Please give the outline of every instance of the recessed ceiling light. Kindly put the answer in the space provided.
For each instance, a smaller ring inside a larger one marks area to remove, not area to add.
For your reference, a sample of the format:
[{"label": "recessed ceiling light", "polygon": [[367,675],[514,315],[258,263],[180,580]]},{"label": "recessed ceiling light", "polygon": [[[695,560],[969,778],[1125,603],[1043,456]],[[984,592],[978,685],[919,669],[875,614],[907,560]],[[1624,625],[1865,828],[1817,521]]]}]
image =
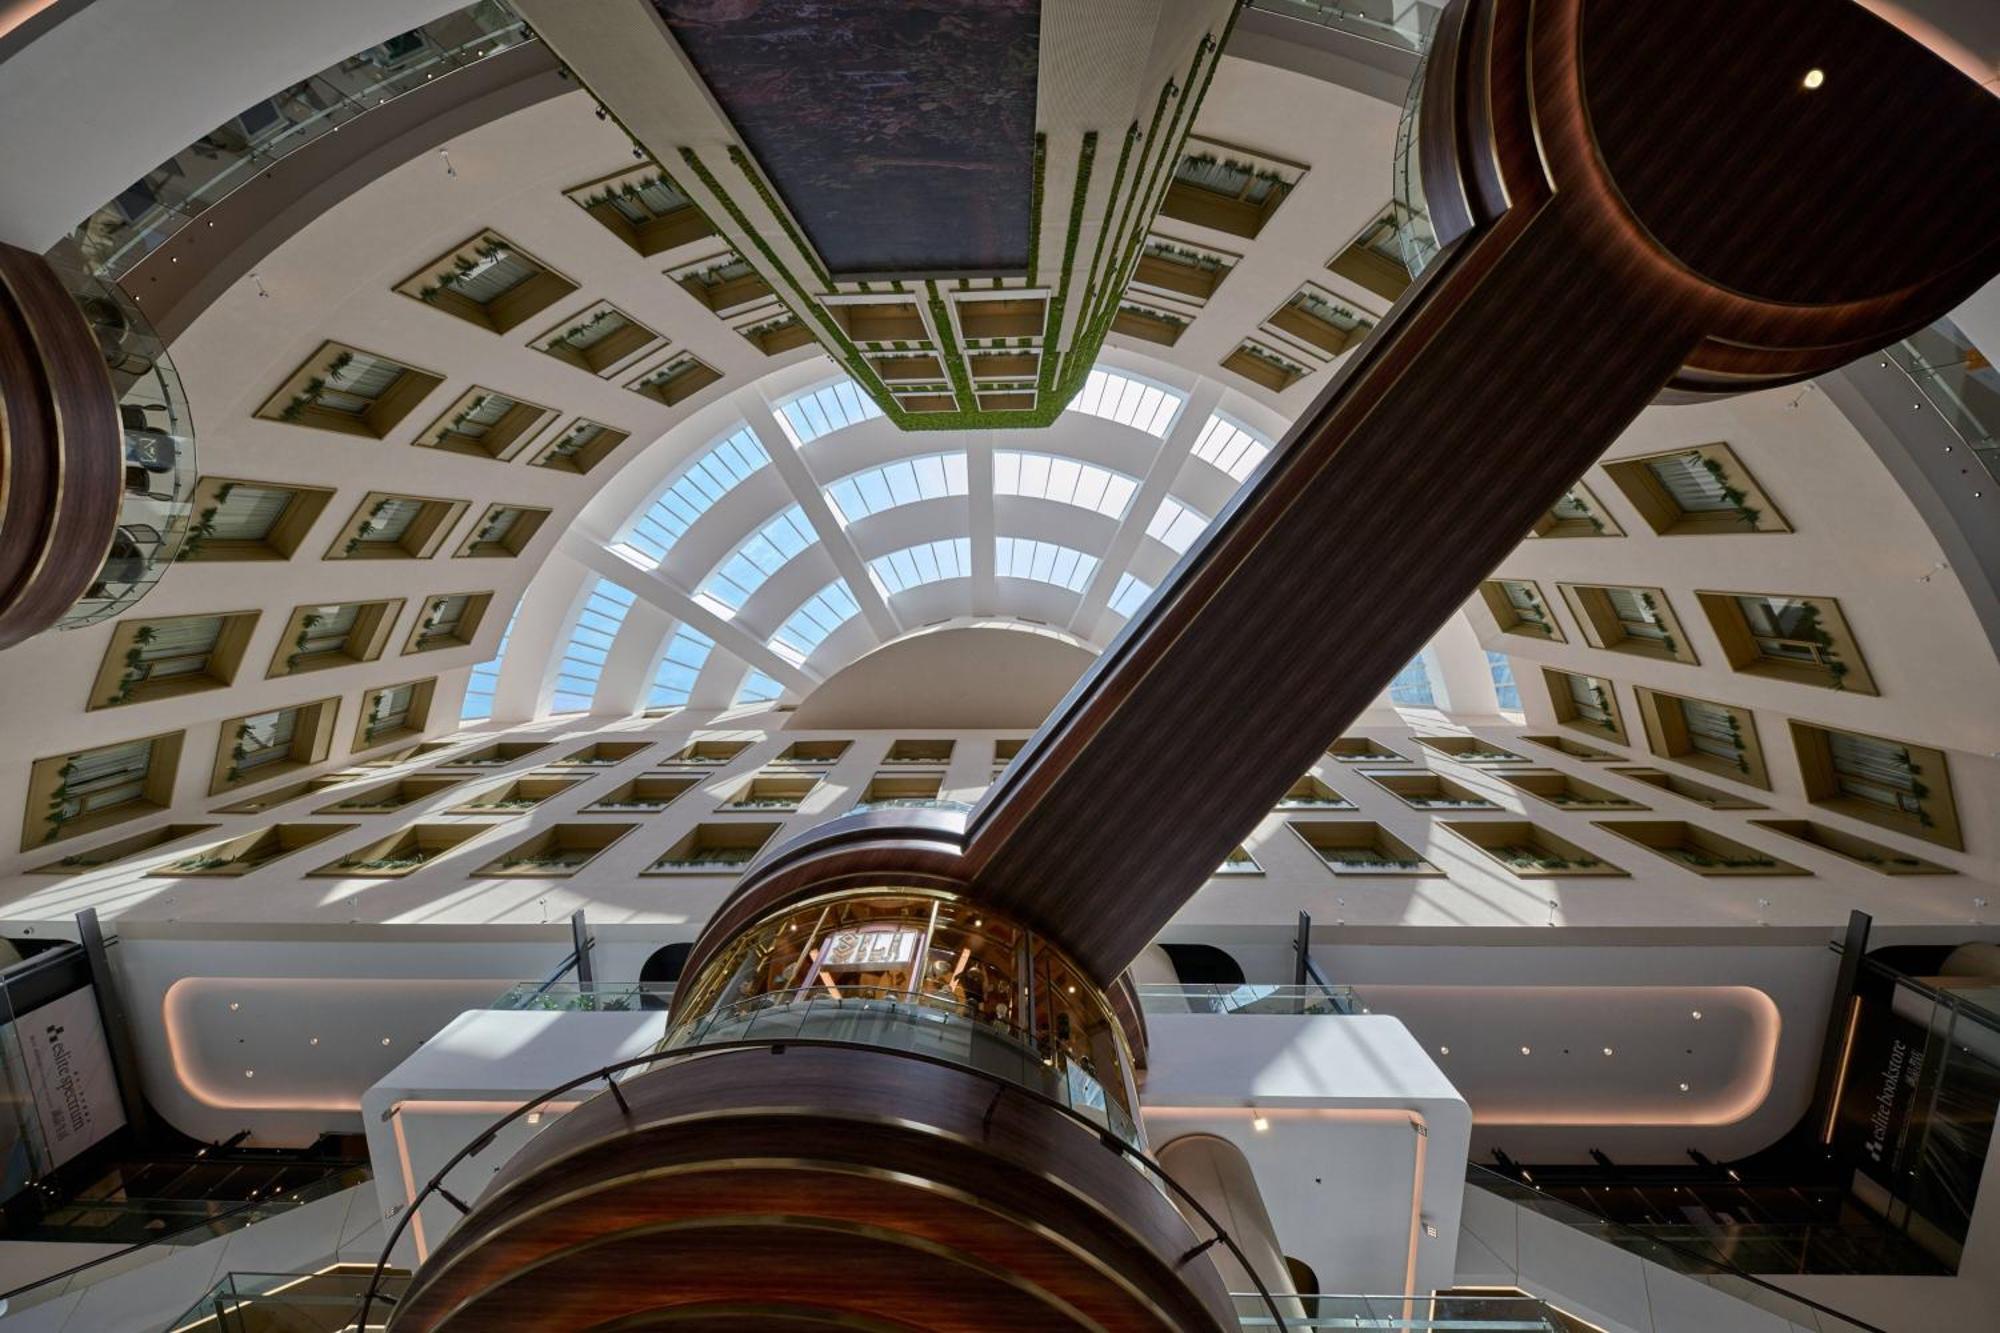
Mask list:
[{"label": "recessed ceiling light", "polygon": [[254,1070],[246,1069],[243,1076],[247,1079],[254,1078]]},{"label": "recessed ceiling light", "polygon": [[319,1044],[320,1040],[316,1035],[309,1038],[309,1045],[316,1046]]},{"label": "recessed ceiling light", "polygon": [[1691,1015],[1692,1019],[1699,1022],[1703,1017],[1701,1010],[1692,1010]]},{"label": "recessed ceiling light", "polygon": [[235,1012],[239,1010],[240,1006],[239,1002],[230,1002],[229,1007],[230,1012]]},{"label": "recessed ceiling light", "polygon": [[539,1124],[541,1119],[541,1111],[535,1111],[529,1113],[526,1117],[526,1122],[531,1126]]},{"label": "recessed ceiling light", "polygon": [[1825,83],[1825,75],[1823,70],[1818,68],[1812,68],[1804,75],[1803,86],[1808,90],[1817,89]]},{"label": "recessed ceiling light", "polygon": [[1680,1091],[1684,1093],[1690,1091],[1690,1084],[1684,1081],[1678,1085]]},{"label": "recessed ceiling light", "polygon": [[1254,1132],[1263,1133],[1269,1130],[1269,1121],[1263,1114],[1256,1114],[1250,1122]]},{"label": "recessed ceiling light", "polygon": [[1523,1056],[1527,1056],[1531,1054],[1531,1048],[1526,1045],[1520,1046],[1520,1052]]},{"label": "recessed ceiling light", "polygon": [[381,1039],[381,1045],[385,1047],[391,1045],[391,1037],[386,1036]]},{"label": "recessed ceiling light", "polygon": [[1614,1055],[1614,1048],[1608,1045],[1602,1048],[1603,1054],[1608,1057]]},{"label": "recessed ceiling light", "polygon": [[1448,1045],[1441,1045],[1438,1052],[1442,1055],[1450,1055],[1450,1049]]}]

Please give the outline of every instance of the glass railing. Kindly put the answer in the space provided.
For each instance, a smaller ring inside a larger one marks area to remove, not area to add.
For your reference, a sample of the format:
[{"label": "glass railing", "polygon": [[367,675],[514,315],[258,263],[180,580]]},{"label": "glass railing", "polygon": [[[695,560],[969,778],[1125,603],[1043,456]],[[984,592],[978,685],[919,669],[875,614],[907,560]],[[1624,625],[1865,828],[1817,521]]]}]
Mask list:
[{"label": "glass railing", "polygon": [[[205,1295],[166,1328],[172,1333],[247,1333],[251,1330],[313,1330],[328,1333],[361,1333],[355,1322],[363,1295],[371,1283],[372,1267],[357,1266],[310,1273],[232,1272],[225,1274]],[[410,1276],[391,1272],[380,1279],[367,1328],[385,1329],[395,1301],[408,1289]]]},{"label": "glass railing", "polygon": [[862,1045],[932,1057],[1009,1081],[1062,1104],[1132,1144],[1142,1146],[1144,1139],[1129,1113],[1112,1098],[1089,1064],[1050,1042],[1047,1054],[1029,1033],[982,1016],[970,1006],[936,995],[845,986],[836,995],[823,987],[768,993],[716,1008],[688,1026],[676,1029],[659,1048],[664,1056],[711,1044],[742,1041],[828,1042]]},{"label": "glass railing", "polygon": [[1363,1012],[1351,989],[1342,986],[1253,984],[1229,985],[1142,984],[1135,986],[1143,1010],[1148,1013],[1271,1014],[1297,1016],[1351,1015]]},{"label": "glass railing", "polygon": [[667,1011],[676,988],[674,982],[554,983],[520,982],[501,994],[488,1008],[499,1010],[561,1012],[602,1012]]},{"label": "glass railing", "polygon": [[97,577],[56,626],[64,630],[92,624],[128,610],[150,591],[170,565],[187,531],[197,474],[193,421],[180,381],[164,343],[118,284],[93,276],[75,246],[65,242],[46,257],[90,325],[106,365],[121,418],[123,462],[119,513],[109,552]]},{"label": "glass railing", "polygon": [[1408,51],[1421,52],[1427,45],[1443,6],[1438,0],[1345,0],[1341,3],[1330,3],[1325,0],[1248,0],[1248,6],[1333,28]]},{"label": "glass railing", "polygon": [[2000,482],[2000,371],[1948,317],[1886,350],[1886,356],[1903,371],[1996,480]]},{"label": "glass railing", "polygon": [[1567,1327],[1546,1304],[1529,1296],[1500,1294],[1407,1296],[1312,1293],[1279,1296],[1276,1302],[1284,1318],[1281,1324],[1260,1295],[1253,1293],[1231,1293],[1242,1329],[1336,1330],[1407,1330],[1411,1333],[1442,1333],[1446,1330],[1468,1330],[1474,1333],[1562,1333]]},{"label": "glass railing", "polygon": [[1420,61],[1410,83],[1398,127],[1392,163],[1392,194],[1398,241],[1404,265],[1414,279],[1437,255],[1438,243],[1429,218],[1421,174],[1418,125],[1424,79],[1424,66]]},{"label": "glass railing", "polygon": [[118,278],[213,205],[282,158],[365,113],[453,71],[535,39],[523,20],[502,0],[480,1],[364,50],[243,110],[141,178],[86,219],[74,233],[86,263],[105,277]]},{"label": "glass railing", "polygon": [[[148,1240],[122,1248],[103,1252],[71,1268],[45,1276],[28,1285],[0,1294],[0,1300],[15,1313],[91,1286],[142,1265],[147,1251],[200,1244],[366,1183],[370,1175],[364,1167],[356,1171],[331,1174],[318,1181],[262,1199],[182,1216],[159,1215],[145,1230]],[[178,1200],[174,1206],[186,1210],[203,1207]]]},{"label": "glass railing", "polygon": [[[1533,1185],[1472,1163],[1467,1168],[1467,1183],[1578,1232],[1782,1316],[1797,1325],[1827,1333],[1872,1333],[1872,1326],[1845,1318],[1838,1311],[1794,1295],[1754,1275],[1746,1264],[1715,1244],[1713,1235],[1698,1240],[1665,1235],[1645,1226],[1616,1221],[1541,1191]],[[1758,1258],[1746,1251],[1744,1259]]]},{"label": "glass railing", "polygon": [[938,798],[902,797],[859,802],[847,813],[860,813],[890,809],[921,809],[968,812],[973,808],[969,803]]}]

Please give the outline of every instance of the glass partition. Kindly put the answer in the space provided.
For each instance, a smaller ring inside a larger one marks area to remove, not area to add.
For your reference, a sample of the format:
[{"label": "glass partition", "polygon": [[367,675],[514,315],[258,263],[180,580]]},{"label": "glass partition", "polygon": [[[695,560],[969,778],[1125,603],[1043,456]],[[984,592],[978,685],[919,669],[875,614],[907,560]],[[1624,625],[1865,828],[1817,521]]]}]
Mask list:
[{"label": "glass partition", "polygon": [[861,890],[819,897],[780,911],[742,932],[681,986],[662,1052],[725,1041],[782,1039],[851,1042],[930,1055],[991,1073],[1055,1098],[1135,1144],[1142,1143],[1124,1035],[1103,994],[1057,947],[1008,919],[945,893]]},{"label": "glass partition", "polygon": [[1439,0],[1261,0],[1248,0],[1249,6],[1339,30],[1407,51],[1420,52],[1427,46],[1443,6]]},{"label": "glass partition", "polygon": [[122,275],[218,201],[260,174],[277,161],[356,117],[452,71],[535,39],[523,20],[502,0],[482,0],[363,50],[248,107],[155,168],[97,210],[76,231],[75,238],[90,269],[111,279]]}]

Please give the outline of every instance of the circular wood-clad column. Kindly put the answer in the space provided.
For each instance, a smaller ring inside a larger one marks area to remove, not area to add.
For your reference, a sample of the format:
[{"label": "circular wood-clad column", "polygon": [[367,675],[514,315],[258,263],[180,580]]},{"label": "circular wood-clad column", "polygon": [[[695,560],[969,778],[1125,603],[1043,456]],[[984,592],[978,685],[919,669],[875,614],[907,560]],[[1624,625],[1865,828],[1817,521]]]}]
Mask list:
[{"label": "circular wood-clad column", "polygon": [[1087,1126],[1001,1081],[891,1052],[800,1045],[718,1050],[674,1061],[621,1085],[629,1115],[607,1094],[560,1118],[504,1168],[480,1204],[425,1263],[390,1323],[396,1333],[540,1333],[611,1329],[740,1330],[831,1328],[987,1333],[995,1329],[1218,1330],[1237,1326],[1227,1294],[1200,1241],[1161,1191]]},{"label": "circular wood-clad column", "polygon": [[57,622],[94,582],[108,553],[119,512],[123,437],[114,394],[100,349],[82,313],[45,259],[0,243],[0,650],[27,639]]}]

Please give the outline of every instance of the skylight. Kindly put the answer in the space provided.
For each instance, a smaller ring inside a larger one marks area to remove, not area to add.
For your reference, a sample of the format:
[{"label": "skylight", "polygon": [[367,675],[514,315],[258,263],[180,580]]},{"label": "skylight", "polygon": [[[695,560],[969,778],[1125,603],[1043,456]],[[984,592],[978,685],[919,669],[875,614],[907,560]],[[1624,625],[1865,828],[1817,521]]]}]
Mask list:
[{"label": "skylight", "polygon": [[779,423],[795,447],[802,447],[821,437],[862,421],[882,416],[881,410],[869,397],[860,392],[851,380],[843,379],[800,393],[777,404],[775,410]]},{"label": "skylight", "polygon": [[817,542],[817,537],[801,506],[794,504],[750,536],[711,573],[699,590],[699,595],[732,611],[740,610],[754,592],[785,563]]},{"label": "skylight", "polygon": [[1240,482],[1246,479],[1271,451],[1271,442],[1217,412],[1209,418],[1193,448],[1193,455],[1215,466]]},{"label": "skylight", "polygon": [[1121,578],[1109,602],[1109,608],[1112,612],[1128,619],[1142,606],[1154,590],[1154,586],[1127,572]]},{"label": "skylight", "polygon": [[1135,478],[1078,460],[1037,453],[999,449],[994,457],[996,494],[1040,498],[1089,509],[1115,519],[1121,519],[1137,486]]},{"label": "skylight", "polygon": [[776,701],[782,695],[783,689],[780,683],[761,671],[753,669],[745,679],[735,698],[733,706]]},{"label": "skylight", "polygon": [[830,504],[843,527],[877,512],[919,501],[968,494],[966,454],[959,452],[905,458],[841,478],[824,488]]},{"label": "skylight", "polygon": [[1140,429],[1158,438],[1164,438],[1186,396],[1177,391],[1103,367],[1094,367],[1088,375],[1084,386],[1066,408]]},{"label": "skylight", "polygon": [[654,677],[647,703],[648,708],[680,707],[688,703],[694,685],[714,646],[712,640],[698,631],[684,625],[677,628],[669,640]]},{"label": "skylight", "polygon": [[747,425],[740,423],[689,464],[681,474],[645,511],[635,518],[615,545],[621,554],[636,553],[639,557],[633,563],[656,567],[680,536],[721,497],[770,461],[764,447]]},{"label": "skylight", "polygon": [[860,610],[845,580],[835,580],[810,598],[780,626],[768,643],[772,649],[795,663],[801,663],[836,629]]},{"label": "skylight", "polygon": [[1428,649],[1403,668],[1391,681],[1389,691],[1392,703],[1399,706],[1429,708],[1436,707],[1433,684],[1428,662]]},{"label": "skylight", "polygon": [[586,599],[559,664],[550,709],[554,713],[587,711],[592,708],[605,661],[624,619],[634,600],[633,593],[600,577]]},{"label": "skylight", "polygon": [[1147,529],[1147,535],[1161,542],[1178,554],[1183,553],[1205,529],[1210,521],[1209,517],[1171,497],[1163,499]]},{"label": "skylight", "polygon": [[1517,712],[1522,711],[1522,702],[1511,665],[1511,660],[1506,654],[1488,650],[1486,655],[1499,706],[1503,710]]},{"label": "skylight", "polygon": [[924,543],[888,553],[869,562],[871,573],[885,593],[893,595],[914,586],[970,576],[970,540],[962,537]]},{"label": "skylight", "polygon": [[1002,536],[996,539],[996,574],[1000,576],[1034,580],[1065,588],[1080,593],[1088,583],[1098,564],[1098,558],[1071,548],[1037,540]]},{"label": "skylight", "polygon": [[496,647],[494,657],[488,661],[475,665],[470,672],[461,710],[461,722],[468,722],[489,719],[492,715],[498,679],[515,619],[518,615],[520,604],[519,599]]}]

